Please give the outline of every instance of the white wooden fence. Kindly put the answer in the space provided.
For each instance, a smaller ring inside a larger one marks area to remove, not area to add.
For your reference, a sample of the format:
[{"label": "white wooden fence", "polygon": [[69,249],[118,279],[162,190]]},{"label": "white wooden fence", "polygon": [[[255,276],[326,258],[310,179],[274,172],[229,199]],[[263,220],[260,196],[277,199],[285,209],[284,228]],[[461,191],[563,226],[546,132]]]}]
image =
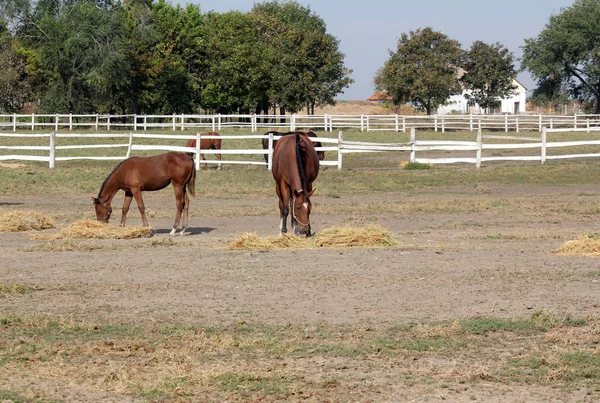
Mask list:
[{"label": "white wooden fence", "polygon": [[541,132],[543,127],[549,128],[588,129],[600,126],[600,115],[589,115],[577,114],[568,116],[523,114],[519,115],[434,115],[430,116],[394,115],[260,115],[253,114],[243,115],[174,115],[75,115],[71,114],[37,115],[11,114],[13,115],[0,115],[0,130],[14,131],[28,129],[33,131],[51,129],[55,131],[66,128],[72,131],[81,128],[98,130],[144,131],[160,129],[167,130],[195,130],[201,128],[217,131],[228,127],[249,128],[252,133],[269,128],[279,128],[292,131],[302,128],[309,128],[332,132],[334,129],[352,128],[364,131],[386,131],[407,132],[412,128],[437,131],[462,130],[475,131],[479,129],[509,132],[532,131]]},{"label": "white wooden fence", "polygon": [[[194,153],[197,168],[203,163],[241,164],[250,165],[264,165],[271,169],[273,146],[273,141],[281,138],[270,133],[266,135],[233,135],[213,136],[197,134],[193,135],[153,134],[142,132],[95,134],[57,133],[53,132],[45,134],[17,133],[0,133],[0,138],[48,138],[48,145],[24,146],[0,145],[0,150],[19,151],[45,151],[48,155],[8,154],[0,155],[0,160],[19,160],[48,162],[50,168],[55,168],[55,161],[82,160],[122,160],[129,157],[132,151],[174,151]],[[476,141],[417,140],[415,127],[410,129],[410,139],[408,143],[378,143],[346,141],[343,137],[343,132],[339,130],[337,138],[321,137],[311,139],[331,146],[316,147],[317,151],[335,152],[337,159],[320,161],[320,165],[342,167],[344,154],[378,152],[408,152],[410,162],[433,164],[472,163],[479,168],[483,162],[498,161],[540,161],[543,165],[547,160],[558,159],[591,158],[600,158],[600,153],[587,153],[547,155],[548,149],[588,146],[600,146],[600,140],[564,141],[548,141],[552,133],[567,132],[600,132],[600,127],[594,127],[574,129],[549,129],[544,127],[540,135],[531,137],[485,134],[478,128]],[[200,150],[199,146],[201,138],[218,138],[230,141],[245,139],[268,139],[269,148],[265,149],[242,149]],[[101,148],[126,148],[124,155],[114,156],[56,156],[56,150],[95,149]],[[96,138],[122,138],[124,143],[111,144],[57,145],[59,139],[76,137],[89,139]],[[251,160],[200,160],[200,154],[248,155],[268,155],[267,162]],[[143,144],[137,142],[141,139],[175,139],[184,144],[190,139],[196,139],[196,148],[182,146]],[[518,150],[537,150],[532,155],[483,156],[484,150]],[[417,153],[429,153],[433,151],[460,152],[463,156],[445,157],[417,157]],[[473,152],[471,157],[463,155]],[[484,140],[496,140],[496,142],[488,142]]]}]

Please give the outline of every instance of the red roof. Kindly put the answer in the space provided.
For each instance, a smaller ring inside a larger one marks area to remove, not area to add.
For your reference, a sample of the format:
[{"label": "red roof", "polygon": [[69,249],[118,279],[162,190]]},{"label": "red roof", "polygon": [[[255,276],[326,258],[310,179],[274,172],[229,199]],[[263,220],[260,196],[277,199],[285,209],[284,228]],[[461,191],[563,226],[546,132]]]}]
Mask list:
[{"label": "red roof", "polygon": [[366,101],[380,101],[385,100],[389,101],[393,100],[393,97],[384,93],[375,93],[366,99],[368,100]]}]

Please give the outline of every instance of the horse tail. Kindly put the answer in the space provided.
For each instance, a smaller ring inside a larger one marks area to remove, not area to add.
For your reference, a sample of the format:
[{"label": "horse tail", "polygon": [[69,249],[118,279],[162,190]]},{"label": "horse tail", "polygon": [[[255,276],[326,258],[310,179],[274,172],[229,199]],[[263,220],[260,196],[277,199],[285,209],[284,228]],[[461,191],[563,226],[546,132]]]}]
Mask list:
[{"label": "horse tail", "polygon": [[188,190],[191,196],[195,196],[195,189],[196,173],[196,169],[194,160],[192,158],[192,172],[188,181],[186,184]]}]

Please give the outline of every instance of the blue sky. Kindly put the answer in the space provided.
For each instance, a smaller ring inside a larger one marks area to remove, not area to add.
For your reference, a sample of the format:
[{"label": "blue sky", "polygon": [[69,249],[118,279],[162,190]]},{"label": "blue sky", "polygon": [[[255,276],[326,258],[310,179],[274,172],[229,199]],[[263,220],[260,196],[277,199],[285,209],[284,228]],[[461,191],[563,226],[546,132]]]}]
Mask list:
[{"label": "blue sky", "polygon": [[[499,42],[509,49],[517,59],[521,57],[525,38],[535,38],[544,28],[550,16],[573,4],[574,0],[505,0],[499,1],[479,0],[307,0],[295,0],[308,7],[325,21],[328,33],[334,35],[340,42],[340,49],[346,56],[344,64],[353,71],[351,77],[356,81],[337,98],[343,100],[364,100],[373,93],[373,76],[388,58],[390,49],[395,49],[399,37],[403,33],[429,26],[460,42],[464,50],[468,49],[474,41],[479,40],[489,43]],[[178,2],[184,4],[191,3],[198,4],[202,12],[214,11],[225,12],[230,10],[249,11],[257,1],[249,0],[193,0]],[[530,91],[535,87],[535,82],[527,71],[516,76]]]}]

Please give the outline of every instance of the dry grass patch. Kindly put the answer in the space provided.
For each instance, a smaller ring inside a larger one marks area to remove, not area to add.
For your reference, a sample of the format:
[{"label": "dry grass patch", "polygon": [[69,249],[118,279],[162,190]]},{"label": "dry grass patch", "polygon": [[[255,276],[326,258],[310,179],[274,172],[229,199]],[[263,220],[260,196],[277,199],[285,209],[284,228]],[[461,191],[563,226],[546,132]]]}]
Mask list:
[{"label": "dry grass patch", "polygon": [[32,235],[28,238],[36,240],[47,240],[71,238],[80,239],[130,239],[148,237],[151,233],[152,229],[149,227],[120,227],[101,223],[101,222],[89,220],[80,220],[62,229],[59,233],[50,235],[38,234]]},{"label": "dry grass patch", "polygon": [[576,240],[567,241],[554,252],[560,255],[573,256],[583,256],[600,257],[600,239],[593,237],[589,237]]},{"label": "dry grass patch", "polygon": [[232,250],[262,250],[285,249],[305,249],[319,247],[335,248],[358,247],[387,247],[396,245],[398,243],[389,230],[383,228],[377,225],[371,225],[361,228],[354,228],[349,226],[339,227],[333,227],[322,231],[312,238],[307,238],[286,234],[278,236],[262,238],[255,233],[245,233],[227,245],[227,249]]},{"label": "dry grass patch", "polygon": [[3,298],[12,296],[25,294],[37,289],[37,287],[21,283],[0,283],[0,298]]},{"label": "dry grass patch", "polygon": [[12,232],[33,231],[37,231],[45,229],[54,228],[55,224],[53,219],[45,215],[36,212],[26,211],[15,211],[13,212],[0,212],[0,232]]}]

